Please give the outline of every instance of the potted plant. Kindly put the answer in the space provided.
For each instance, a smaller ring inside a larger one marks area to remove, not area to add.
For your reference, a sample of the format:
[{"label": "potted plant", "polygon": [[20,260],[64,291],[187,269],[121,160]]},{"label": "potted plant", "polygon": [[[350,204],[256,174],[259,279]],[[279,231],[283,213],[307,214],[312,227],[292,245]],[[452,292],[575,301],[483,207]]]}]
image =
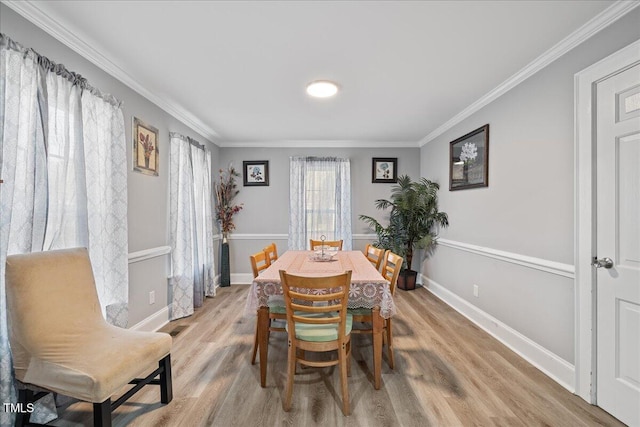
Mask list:
[{"label": "potted plant", "polygon": [[233,216],[239,212],[243,206],[242,204],[238,205],[234,204],[233,200],[239,192],[235,180],[240,175],[231,164],[226,170],[219,169],[219,181],[215,184],[216,204],[216,218],[219,223],[220,231],[222,232],[221,261],[221,281],[220,286],[225,287],[230,285],[230,273],[229,256],[228,235],[235,227],[233,220]]},{"label": "potted plant", "polygon": [[373,245],[381,248],[390,250],[404,258],[404,263],[398,281],[398,287],[404,290],[410,290],[415,289],[417,272],[411,269],[415,249],[424,249],[426,255],[436,242],[438,227],[445,227],[449,225],[447,214],[438,210],[438,204],[437,193],[440,185],[423,177],[417,182],[413,182],[407,174],[399,177],[397,183],[392,189],[391,200],[379,199],[375,201],[376,208],[383,210],[390,208],[389,219],[389,225],[385,227],[372,217],[365,215],[360,215],[360,219],[366,222],[375,230],[378,239]]}]

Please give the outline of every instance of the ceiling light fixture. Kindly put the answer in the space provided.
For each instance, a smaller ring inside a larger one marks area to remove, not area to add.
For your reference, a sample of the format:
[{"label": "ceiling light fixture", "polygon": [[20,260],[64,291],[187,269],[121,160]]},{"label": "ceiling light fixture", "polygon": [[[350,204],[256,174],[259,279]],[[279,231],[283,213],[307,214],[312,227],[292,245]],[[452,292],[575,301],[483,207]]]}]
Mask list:
[{"label": "ceiling light fixture", "polygon": [[338,91],[338,87],[335,83],[328,81],[322,80],[318,80],[320,81],[315,81],[308,84],[306,90],[309,95],[313,97],[324,98],[334,96]]}]

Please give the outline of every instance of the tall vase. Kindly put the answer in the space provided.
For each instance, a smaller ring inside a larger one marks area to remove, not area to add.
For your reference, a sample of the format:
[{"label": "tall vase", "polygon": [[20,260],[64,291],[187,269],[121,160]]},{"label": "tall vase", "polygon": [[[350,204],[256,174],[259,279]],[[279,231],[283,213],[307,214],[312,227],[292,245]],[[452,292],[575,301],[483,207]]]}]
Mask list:
[{"label": "tall vase", "polygon": [[221,278],[220,287],[226,287],[230,286],[230,273],[229,250],[229,245],[226,232],[223,235],[221,246]]}]

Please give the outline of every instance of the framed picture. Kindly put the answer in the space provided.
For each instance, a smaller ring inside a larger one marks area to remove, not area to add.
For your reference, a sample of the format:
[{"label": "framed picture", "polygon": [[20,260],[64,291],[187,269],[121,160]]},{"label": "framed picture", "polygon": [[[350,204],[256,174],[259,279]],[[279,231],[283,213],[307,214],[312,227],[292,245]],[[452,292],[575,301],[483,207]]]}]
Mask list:
[{"label": "framed picture", "polygon": [[372,183],[397,183],[397,158],[372,158]]},{"label": "framed picture", "polygon": [[243,161],[243,186],[269,186],[269,161],[263,160],[265,161]]},{"label": "framed picture", "polygon": [[450,143],[450,172],[449,189],[450,191],[488,186],[488,164],[489,142],[489,123],[455,140]]},{"label": "framed picture", "polygon": [[133,121],[133,170],[147,175],[158,176],[159,158],[159,133],[157,128],[146,124],[134,116]]}]

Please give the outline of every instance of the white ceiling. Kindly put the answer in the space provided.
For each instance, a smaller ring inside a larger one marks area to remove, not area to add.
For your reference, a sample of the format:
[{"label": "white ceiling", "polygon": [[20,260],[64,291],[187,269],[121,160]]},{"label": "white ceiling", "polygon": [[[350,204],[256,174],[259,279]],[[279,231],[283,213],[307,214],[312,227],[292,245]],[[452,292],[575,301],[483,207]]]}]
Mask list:
[{"label": "white ceiling", "polygon": [[[146,1],[36,1],[7,3],[27,17],[199,131],[224,146],[276,145],[288,142],[319,145],[331,143],[415,146],[475,101],[496,88],[610,6],[612,1],[305,1]],[[310,99],[305,92],[306,83],[320,78],[338,82],[342,90],[333,99]]]}]

